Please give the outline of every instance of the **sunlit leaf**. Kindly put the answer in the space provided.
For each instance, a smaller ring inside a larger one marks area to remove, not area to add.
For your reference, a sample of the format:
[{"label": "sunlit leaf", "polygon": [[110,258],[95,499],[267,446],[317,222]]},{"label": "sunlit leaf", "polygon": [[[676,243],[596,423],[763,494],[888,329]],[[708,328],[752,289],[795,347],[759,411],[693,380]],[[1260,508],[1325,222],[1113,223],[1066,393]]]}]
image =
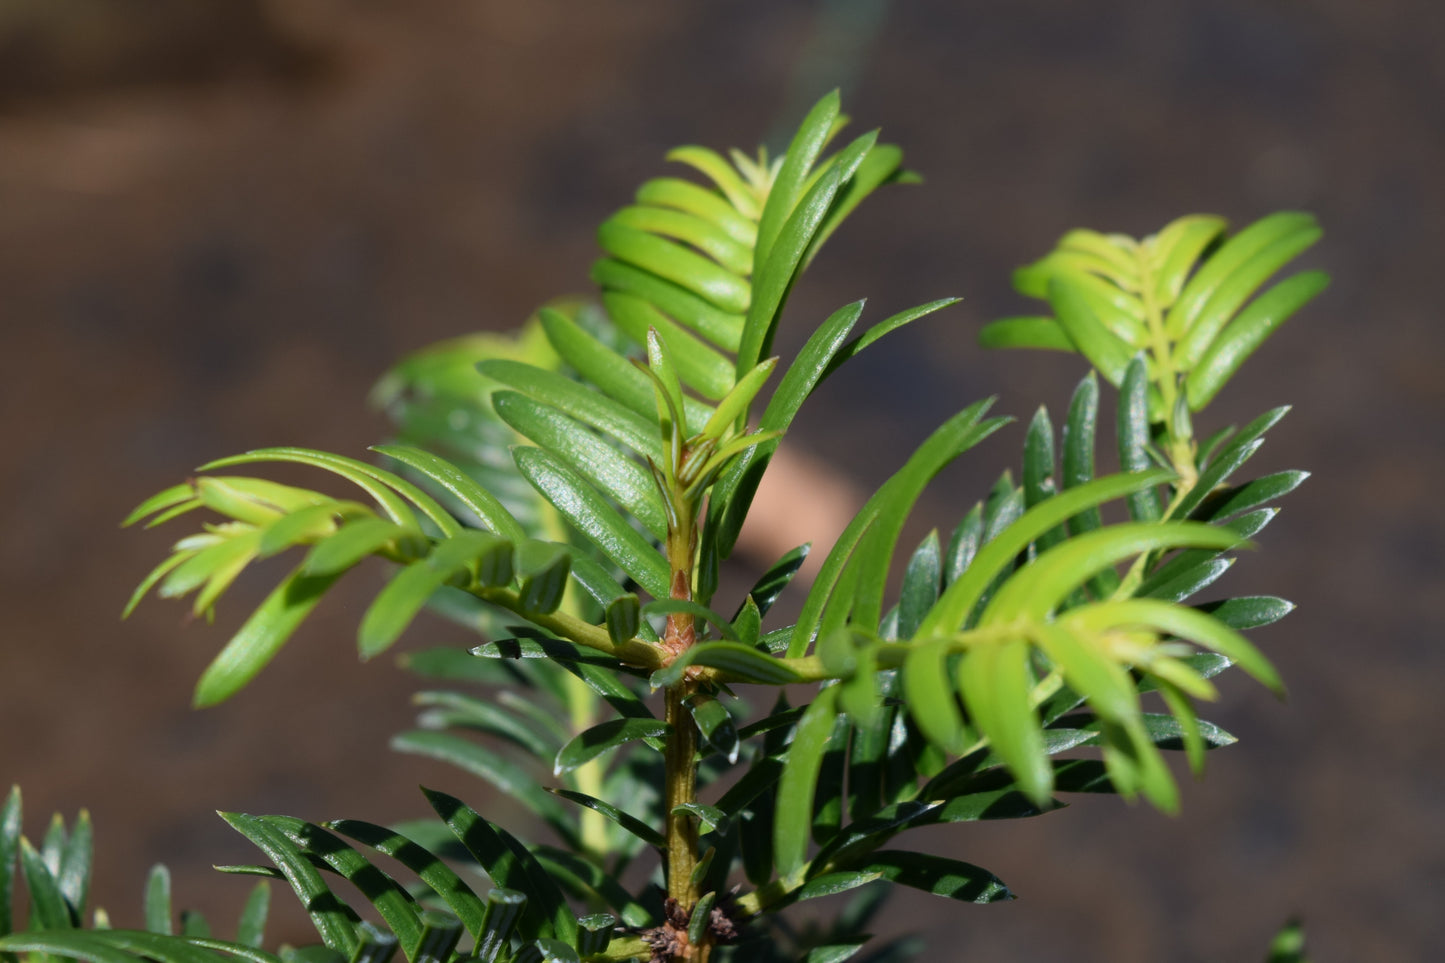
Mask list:
[{"label": "sunlit leaf", "polygon": [[778,802],[773,831],[774,861],[780,875],[786,878],[792,876],[804,863],[809,840],[817,778],[827,743],[834,727],[837,688],[822,689],[800,719],[779,781]]},{"label": "sunlit leaf", "polygon": [[336,579],[338,575],[307,576],[298,568],[270,593],[205,670],[195,689],[193,703],[198,707],[214,705],[226,700],[246,685],[270,661],[309,614]]}]

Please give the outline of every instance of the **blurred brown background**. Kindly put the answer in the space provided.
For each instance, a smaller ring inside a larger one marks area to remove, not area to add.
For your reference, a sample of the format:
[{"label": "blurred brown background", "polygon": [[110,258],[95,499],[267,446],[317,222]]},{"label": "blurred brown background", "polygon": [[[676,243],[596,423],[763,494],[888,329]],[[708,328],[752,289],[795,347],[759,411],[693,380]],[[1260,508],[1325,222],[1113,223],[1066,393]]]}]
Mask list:
[{"label": "blurred brown background", "polygon": [[[545,298],[585,289],[594,227],[681,142],[749,146],[794,122],[809,99],[837,84],[861,127],[882,126],[928,183],[871,201],[833,242],[791,304],[792,337],[833,307],[866,294],[873,319],[927,298],[963,294],[965,303],[884,344],[825,390],[794,443],[863,486],[878,483],[942,418],[988,393],[1022,417],[1043,399],[1058,413],[1082,368],[1076,358],[982,354],[972,339],[982,321],[1018,310],[1007,275],[1075,225],[1145,234],[1182,212],[1217,211],[1242,222],[1286,206],[1317,211],[1329,234],[1310,260],[1335,274],[1334,287],[1263,349],[1204,420],[1203,429],[1289,401],[1298,406],[1251,467],[1316,471],[1224,586],[1292,597],[1302,610],[1259,638],[1292,686],[1288,707],[1236,679],[1212,717],[1244,739],[1212,759],[1177,820],[1101,798],[1034,822],[951,827],[926,838],[1000,874],[1023,898],[987,909],[902,893],[884,926],[933,936],[935,960],[1208,961],[1256,960],[1278,922],[1302,913],[1319,962],[1445,959],[1445,787],[1439,751],[1445,455],[1439,262],[1445,254],[1445,8],[1428,0],[1301,2],[736,2],[271,0],[0,0],[0,612],[0,782],[23,784],[32,836],[51,810],[90,806],[98,825],[100,898],[120,924],[138,923],[141,876],[155,859],[172,864],[179,903],[205,908],[225,932],[248,885],[207,868],[253,855],[210,811],[219,808],[384,820],[420,815],[419,781],[481,799],[480,787],[447,770],[387,753],[386,736],[409,723],[411,680],[383,664],[357,665],[349,642],[371,586],[360,576],[322,608],[273,669],[232,704],[197,714],[186,707],[193,679],[276,572],[240,584],[215,627],[185,624],[181,605],[151,601],[125,624],[115,618],[131,588],[180,532],[121,533],[115,525],[135,503],[213,457],[267,444],[303,444],[357,454],[387,429],[363,404],[367,387],[398,354],[455,333],[514,325]],[[931,491],[914,534],[954,521],[1022,442],[1017,427],[945,476]],[[433,621],[409,634],[409,644],[465,639]]]}]

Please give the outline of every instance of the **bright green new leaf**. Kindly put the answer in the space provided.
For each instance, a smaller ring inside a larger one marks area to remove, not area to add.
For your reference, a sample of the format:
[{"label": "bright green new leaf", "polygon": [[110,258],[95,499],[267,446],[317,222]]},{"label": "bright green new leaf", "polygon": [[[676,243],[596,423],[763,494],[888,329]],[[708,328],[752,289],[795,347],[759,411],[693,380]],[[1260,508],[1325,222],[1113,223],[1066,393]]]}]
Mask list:
[{"label": "bright green new leaf", "polygon": [[329,502],[301,509],[287,514],[262,530],[256,552],[257,557],[266,558],[279,553],[294,545],[324,539],[337,531],[337,517],[352,516],[366,517],[371,515],[370,510],[356,503],[340,502]]},{"label": "bright green new leaf", "polygon": [[615,260],[605,259],[594,263],[591,273],[593,280],[607,292],[604,297],[614,292],[634,295],[666,316],[678,321],[724,351],[735,351],[740,343],[745,319],[743,315],[730,313],[664,279]]},{"label": "bright green new leaf", "polygon": [[415,548],[425,544],[419,531],[403,527],[387,520],[376,518],[363,518],[347,522],[334,534],[314,546],[303,561],[300,571],[309,576],[339,575],[366,557],[402,546]]},{"label": "bright green new leaf", "polygon": [[[948,587],[920,625],[916,634],[920,637],[941,636],[957,630],[964,625],[986,590],[1026,547],[1044,533],[1083,511],[1161,483],[1170,477],[1172,473],[1157,469],[1130,475],[1111,475],[1073,487],[1037,505],[980,548],[967,569]],[[1053,550],[1058,551],[1078,543],[1080,536]],[[1227,544],[1233,544],[1235,536],[1230,535]]]},{"label": "bright green new leaf", "polygon": [[674,283],[726,311],[734,313],[746,313],[750,298],[750,287],[738,273],[725,267],[685,246],[666,239],[659,234],[627,224],[630,218],[614,216],[600,226],[597,233],[598,244],[605,252],[623,263],[627,263]]},{"label": "bright green new leaf", "polygon": [[757,239],[757,227],[750,217],[739,212],[723,197],[692,182],[678,178],[664,177],[649,180],[637,191],[635,198],[639,204],[659,206],[684,211],[715,225],[734,240],[743,245],[753,248]]},{"label": "bright green new leaf", "polygon": [[414,503],[444,534],[459,526],[436,502],[415,486],[393,474],[360,461],[339,455],[303,448],[279,447],[256,450],[214,461],[200,467],[197,471],[208,471],[240,464],[278,462],[302,464],[332,472],[365,490],[394,522],[409,528],[419,528],[417,518],[406,502]]},{"label": "bright green new leaf", "polygon": [[958,665],[958,686],[973,722],[980,734],[988,738],[995,752],[1017,779],[1020,790],[1036,805],[1046,804],[1052,785],[1052,778],[1037,717],[1030,703],[1033,680],[1030,675],[1028,646],[1020,642],[1000,642],[971,648]]},{"label": "bright green new leaf", "polygon": [[1209,215],[1192,215],[1179,218],[1169,224],[1155,236],[1152,253],[1159,263],[1155,270],[1153,299],[1156,304],[1166,308],[1175,303],[1201,254],[1226,230],[1227,223],[1223,218]]},{"label": "bright green new leaf", "polygon": [[[1254,292],[1283,266],[1318,240],[1322,232],[1315,226],[1281,237],[1261,250],[1220,283],[1176,345],[1173,355],[1174,364],[1183,371],[1194,369],[1218,341],[1220,333]],[[1316,288],[1310,295],[1291,291],[1291,296],[1307,300],[1327,283],[1327,278],[1317,272],[1301,276],[1314,278],[1300,286],[1305,289]],[[1284,308],[1282,302],[1279,308],[1286,317],[1293,309]]]},{"label": "bright green new leaf", "polygon": [[776,367],[778,359],[774,357],[764,360],[745,374],[719,403],[714,413],[702,430],[702,434],[708,437],[719,438],[745,418],[751,404]]},{"label": "bright green new leaf", "polygon": [[902,671],[904,701],[920,730],[928,740],[950,754],[959,755],[968,749],[975,739],[966,726],[957,703],[952,674],[949,670],[950,646],[946,639],[914,645],[905,660]]},{"label": "bright green new leaf", "polygon": [[[681,383],[712,400],[722,397],[733,385],[734,373],[730,359],[685,327],[676,323],[651,303],[640,297],[626,292],[605,292],[602,299],[609,315],[621,330],[638,343],[646,345],[652,331],[657,331],[665,340],[671,355],[671,362]],[[700,402],[681,396],[674,399],[688,416],[691,426],[697,412],[706,407]]]},{"label": "bright green new leaf", "polygon": [[526,536],[525,532],[498,499],[453,464],[431,453],[411,446],[399,445],[377,445],[370,449],[388,457],[422,474],[452,494],[490,531],[514,542]]},{"label": "bright green new leaf", "polygon": [[1086,636],[1076,634],[1064,625],[1051,622],[1038,624],[1034,628],[1039,645],[1055,668],[1062,673],[1066,684],[1076,692],[1086,698],[1091,708],[1101,717],[1124,725],[1140,716],[1140,709],[1135,685],[1126,670]]},{"label": "bright green new leaf", "polygon": [[[730,205],[744,217],[756,219],[761,213],[755,194],[739,175],[734,167],[712,149],[696,146],[685,146],[671,149],[665,156],[665,160],[680,162],[693,167],[709,177],[724,195]],[[752,265],[748,264],[738,269],[740,273],[746,273]]]},{"label": "bright green new leaf", "polygon": [[453,579],[459,577],[471,582],[469,567],[475,563],[494,574],[510,567],[511,546],[508,542],[488,532],[466,531],[437,544],[427,558],[403,568],[376,597],[363,617],[358,633],[358,648],[363,659],[372,658],[392,645],[436,591]]},{"label": "bright green new leaf", "polygon": [[[580,376],[596,385],[608,396],[636,414],[650,421],[655,415],[656,407],[652,384],[646,375],[631,361],[604,344],[573,320],[560,312],[544,309],[538,314],[549,341],[559,354]],[[705,407],[691,399],[684,399],[689,408],[688,417],[689,426],[703,423],[694,412]]]},{"label": "bright green new leaf", "polygon": [[[931,435],[903,467],[866,504],[860,515],[871,513],[875,521],[861,537],[857,559],[858,584],[853,605],[853,618],[856,623],[871,631],[882,617],[882,601],[887,575],[898,539],[908,515],[928,482],[947,464],[1006,424],[1008,420],[1000,418],[981,420],[992,403],[990,399],[976,403],[952,418]],[[799,626],[805,623],[800,615]]]},{"label": "bright green new leaf", "polygon": [[[1006,582],[990,602],[979,624],[1005,624],[1019,617],[1045,618],[1083,581],[1106,567],[1138,554],[1181,547],[1224,549],[1238,547],[1242,539],[1234,532],[1197,523],[1153,523],[1135,522],[1115,525],[1076,537],[1044,553]],[[1059,496],[1039,508],[1054,504],[1064,496]]]},{"label": "bright green new leaf", "polygon": [[1186,285],[1166,317],[1166,333],[1173,341],[1182,338],[1192,329],[1207,303],[1226,281],[1259,253],[1278,241],[1315,229],[1315,219],[1309,215],[1295,212],[1280,212],[1258,220],[1230,238],[1204,262]]},{"label": "bright green new leaf", "polygon": [[787,879],[795,875],[803,866],[810,834],[815,790],[825,748],[832,733],[836,716],[837,687],[823,688],[799,720],[778,785],[778,800],[773,833],[774,861],[780,876]]},{"label": "bright green new leaf", "polygon": [[193,704],[198,707],[215,705],[229,698],[242,688],[270,661],[309,614],[339,575],[306,576],[299,567],[277,586],[252,614],[207,668],[198,682],[193,697]]},{"label": "bright green new leaf", "polygon": [[[862,301],[839,308],[817,328],[784,374],[759,420],[758,431],[785,431],[803,403],[820,381],[862,312]],[[708,523],[704,532],[704,558],[726,557],[732,550],[775,444],[768,442],[745,451],[715,485],[709,502]]]},{"label": "bright green new leaf", "polygon": [[149,516],[191,501],[195,499],[195,490],[191,482],[183,482],[150,496],[133,510],[122,523],[122,527],[128,527]]},{"label": "bright green new leaf", "polygon": [[1209,403],[1249,356],[1287,319],[1325,289],[1329,283],[1329,276],[1317,270],[1297,275],[1281,282],[1260,296],[1229,322],[1213,341],[1185,379],[1185,392],[1190,408],[1199,410]]},{"label": "bright green new leaf", "polygon": [[781,308],[803,259],[840,186],[840,171],[833,167],[811,188],[788,217],[777,237],[777,241],[755,272],[752,301],[737,354],[736,371],[739,377],[752,368],[770,348]]},{"label": "bright green new leaf", "polygon": [[803,193],[805,183],[814,164],[831,135],[840,112],[840,96],[835,89],[818,101],[803,120],[784,156],[783,163],[774,179],[758,222],[753,270],[755,276],[760,275],[771,254],[775,243]]},{"label": "bright green new leaf", "polygon": [[1049,285],[1049,299],[1059,323],[1072,343],[1100,372],[1107,380],[1116,385],[1122,381],[1131,353],[1129,344],[1121,340],[1103,324],[1077,284],[1055,278]]},{"label": "bright green new leaf", "polygon": [[1283,685],[1276,671],[1257,649],[1240,634],[1219,620],[1201,611],[1152,599],[1132,599],[1100,603],[1077,611],[1080,623],[1097,630],[1108,626],[1135,625],[1166,633],[1195,643],[1227,657],[1264,685],[1282,696],[1284,692]]},{"label": "bright green new leaf", "polygon": [[1001,319],[987,324],[979,331],[978,340],[981,346],[987,348],[1029,348],[1076,353],[1078,349],[1065,327],[1052,317],[1044,316],[1022,316]]}]

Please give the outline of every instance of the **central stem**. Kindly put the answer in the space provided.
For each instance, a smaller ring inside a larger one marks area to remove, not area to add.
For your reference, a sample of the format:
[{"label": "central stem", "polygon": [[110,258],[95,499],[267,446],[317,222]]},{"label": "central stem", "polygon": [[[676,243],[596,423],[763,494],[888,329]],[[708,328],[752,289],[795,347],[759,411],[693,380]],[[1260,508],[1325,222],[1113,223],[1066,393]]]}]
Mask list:
[{"label": "central stem", "polygon": [[684,702],[689,687],[684,682],[667,688],[665,696],[665,718],[670,727],[665,750],[666,783],[665,802],[667,817],[668,895],[689,912],[699,896],[692,878],[696,864],[697,832],[693,816],[673,811],[679,806],[696,801],[694,760],[697,732],[689,711]]},{"label": "central stem", "polygon": [[[696,864],[697,836],[696,824],[691,814],[674,812],[679,805],[696,802],[696,770],[697,729],[685,701],[694,690],[697,683],[685,672],[682,679],[665,689],[665,719],[669,727],[664,756],[668,895],[689,914],[698,897],[697,888],[692,878]],[[695,518],[688,512],[681,512],[675,529],[668,533],[667,551],[671,573],[671,598],[691,601],[696,538]],[[696,637],[695,617],[688,613],[672,613],[667,616],[663,647],[669,658],[676,658],[693,645]]]}]

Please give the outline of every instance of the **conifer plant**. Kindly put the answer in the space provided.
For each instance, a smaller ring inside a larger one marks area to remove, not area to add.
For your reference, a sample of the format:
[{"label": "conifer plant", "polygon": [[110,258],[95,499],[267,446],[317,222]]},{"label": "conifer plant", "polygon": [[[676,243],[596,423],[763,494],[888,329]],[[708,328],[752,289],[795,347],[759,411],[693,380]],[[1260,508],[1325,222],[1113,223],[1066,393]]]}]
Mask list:
[{"label": "conifer plant", "polygon": [[[1327,283],[1316,270],[1272,280],[1321,234],[1309,214],[1275,213],[1235,232],[1218,216],[1185,216],[1142,239],[1075,229],[1012,279],[1037,312],[987,324],[982,344],[1077,352],[1089,367],[1058,424],[1041,408],[1024,431],[1021,465],[912,550],[898,544],[907,519],[930,478],[1009,423],[978,400],[932,430],[854,517],[808,584],[797,578],[807,544],[776,560],[745,595],[726,598],[718,586],[765,470],[803,404],[836,369],[954,300],[935,300],[864,325],[862,301],[824,317],[793,358],[772,353],[789,292],[830,234],[876,189],[914,179],[875,131],[846,141],[836,93],[814,106],[781,156],[681,147],[667,155],[693,176],[652,179],[598,230],[597,300],[551,302],[514,335],[478,334],[403,359],[378,386],[375,399],[395,417],[396,437],[368,458],[276,447],[220,459],[139,505],[129,524],[204,519],[138,587],[131,605],[153,591],[207,616],[250,563],[285,553],[296,563],[216,656],[194,690],[198,707],[233,698],[267,665],[339,578],[376,556],[391,574],[359,622],[360,656],[386,653],[426,607],[478,631],[475,647],[411,651],[401,662],[425,681],[417,727],[394,738],[393,748],[449,762],[485,782],[470,801],[423,789],[428,817],[401,826],[227,812],[225,820],[259,849],[259,863],[221,869],[261,878],[225,940],[193,913],[173,922],[167,873],[157,868],[144,890],[144,929],[118,929],[86,906],[92,843],[88,819],[53,823],[38,847],[21,836],[18,789],[0,814],[0,956],[33,960],[292,963],[526,963],[538,961],[897,961],[917,951],[910,941],[870,942],[868,922],[893,884],[968,904],[1009,900],[1011,890],[990,870],[908,844],[915,827],[1046,815],[1077,793],[1112,793],[1175,813],[1181,796],[1164,754],[1178,750],[1197,773],[1210,750],[1236,740],[1196,712],[1218,695],[1211,677],[1234,667],[1278,693],[1280,677],[1243,632],[1281,619],[1292,605],[1269,595],[1198,599],[1270,520],[1304,472],[1243,473],[1286,408],[1201,436],[1194,426],[1245,358]],[[295,892],[315,926],[316,945],[267,947],[264,931],[271,879]],[[857,898],[827,924],[790,925],[782,911],[799,902],[852,890]],[[237,473],[277,462],[313,467],[326,493]],[[505,828],[487,814],[496,792],[516,797],[536,820]],[[1114,424],[1099,419],[1103,391],[1118,391]]]}]

